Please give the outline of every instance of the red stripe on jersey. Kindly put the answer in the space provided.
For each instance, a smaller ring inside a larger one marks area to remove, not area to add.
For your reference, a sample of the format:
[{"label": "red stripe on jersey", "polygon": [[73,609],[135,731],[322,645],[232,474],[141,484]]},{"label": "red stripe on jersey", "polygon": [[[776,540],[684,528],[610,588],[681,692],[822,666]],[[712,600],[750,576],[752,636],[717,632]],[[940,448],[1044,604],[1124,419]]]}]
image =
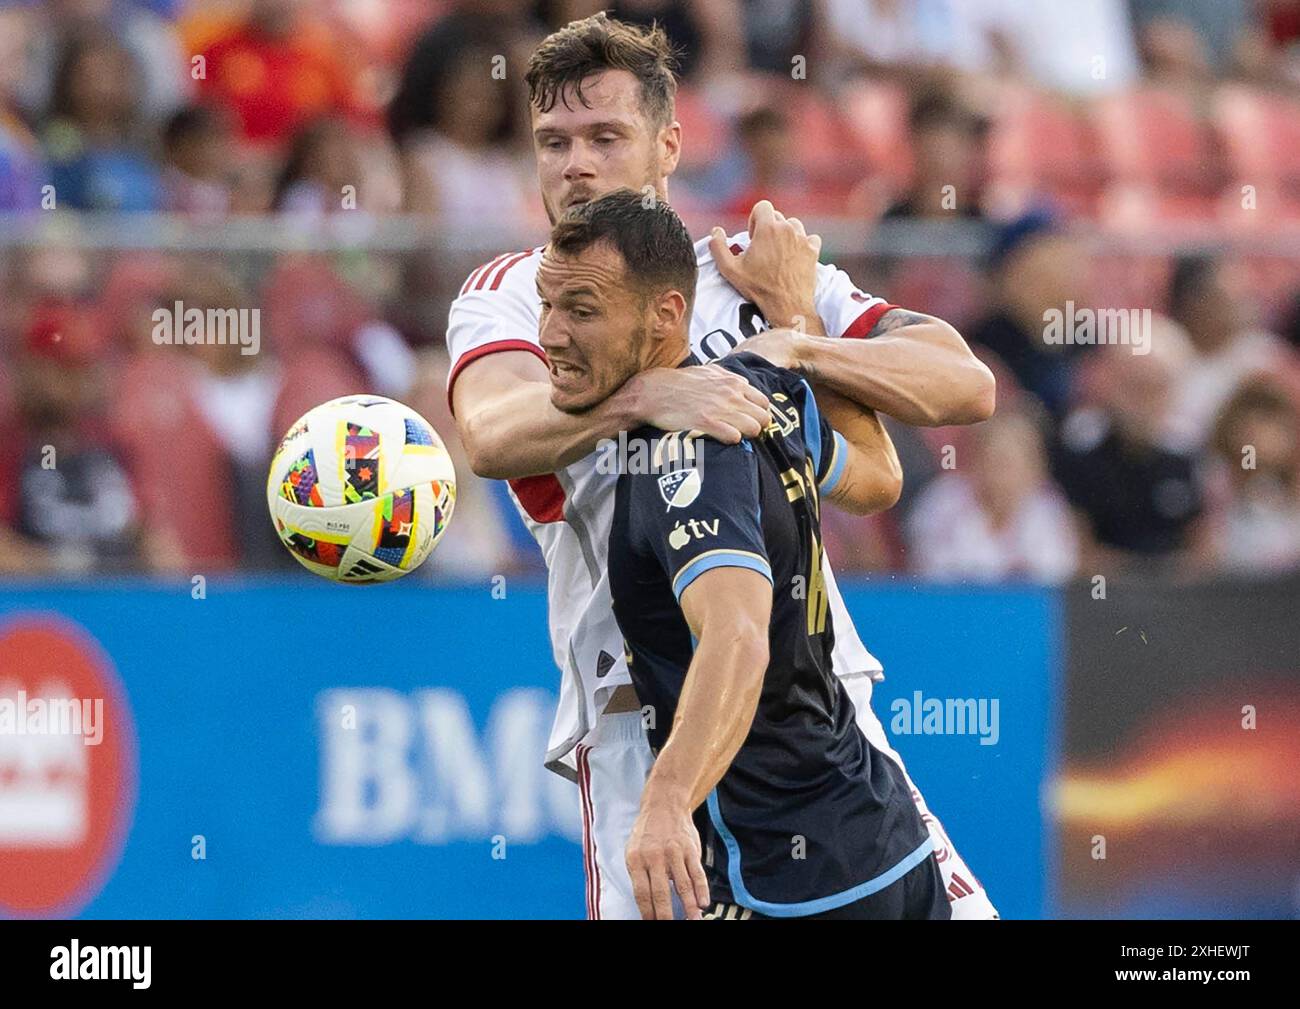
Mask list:
[{"label": "red stripe on jersey", "polygon": [[589,755],[591,747],[584,747],[580,753],[579,760],[584,772],[581,779],[585,786],[588,817],[591,823],[590,842],[590,865],[594,884],[591,897],[591,920],[600,920],[600,904],[601,878],[597,853],[594,825],[594,810],[591,793]]},{"label": "red stripe on jersey", "polygon": [[459,295],[463,296],[483,273],[509,256],[511,254],[508,253],[500,255],[487,263],[483,264],[472,271],[460,290]]},{"label": "red stripe on jersey", "polygon": [[594,920],[596,916],[595,911],[596,906],[593,901],[594,891],[594,876],[591,858],[592,833],[588,791],[586,786],[587,770],[584,764],[584,747],[579,743],[577,750],[578,781],[580,790],[580,801],[582,816],[582,841],[584,864],[585,890],[587,916],[588,920]]},{"label": "red stripe on jersey", "polygon": [[740,255],[744,250],[742,246],[738,243],[732,243],[729,247],[729,251],[734,255]]},{"label": "red stripe on jersey", "polygon": [[842,334],[842,338],[865,338],[885,313],[899,307],[885,302],[883,302],[864,311]]},{"label": "red stripe on jersey", "polygon": [[527,252],[521,254],[515,253],[506,253],[496,259],[482,272],[474,286],[474,290],[482,290],[496,266],[516,255],[527,255]]},{"label": "red stripe on jersey", "polygon": [[555,474],[544,474],[507,481],[525,511],[535,522],[548,523],[563,521],[564,515],[565,493]]},{"label": "red stripe on jersey", "polygon": [[545,353],[537,344],[524,340],[500,340],[481,345],[467,352],[458,359],[449,374],[447,392],[449,405],[454,415],[454,405],[452,399],[452,393],[456,381],[465,368],[474,361],[494,353],[510,351],[527,351],[535,354],[546,364],[547,360]]},{"label": "red stripe on jersey", "polygon": [[497,290],[506,272],[512,268],[515,264],[531,255],[531,251],[519,253],[504,263],[496,273],[489,286],[489,290]]}]

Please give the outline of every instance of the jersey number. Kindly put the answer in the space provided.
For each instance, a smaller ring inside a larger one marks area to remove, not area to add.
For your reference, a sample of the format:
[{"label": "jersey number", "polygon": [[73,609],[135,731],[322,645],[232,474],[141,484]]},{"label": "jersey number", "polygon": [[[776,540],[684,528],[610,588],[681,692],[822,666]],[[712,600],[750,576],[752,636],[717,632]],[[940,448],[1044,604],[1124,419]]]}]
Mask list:
[{"label": "jersey number", "polygon": [[811,514],[809,553],[809,568],[807,574],[806,599],[807,633],[811,636],[825,632],[828,610],[828,600],[822,563],[822,548],[816,531],[819,514],[819,500],[815,473],[810,459],[805,459],[805,472],[801,475],[798,470],[791,468],[780,474],[790,502],[804,500]]},{"label": "jersey number", "polygon": [[739,309],[739,320],[738,329],[741,335],[739,339],[726,330],[721,328],[710,331],[700,340],[700,355],[710,361],[715,361],[733,351],[743,340],[757,335],[761,328],[767,328],[766,320],[756,305],[752,303],[742,303]]}]

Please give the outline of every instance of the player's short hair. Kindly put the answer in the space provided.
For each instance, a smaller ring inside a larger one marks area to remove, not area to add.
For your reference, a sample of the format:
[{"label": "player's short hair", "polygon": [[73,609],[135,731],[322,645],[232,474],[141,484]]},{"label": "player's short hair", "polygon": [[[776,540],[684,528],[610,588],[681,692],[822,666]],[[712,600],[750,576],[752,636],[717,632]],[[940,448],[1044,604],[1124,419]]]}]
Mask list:
[{"label": "player's short hair", "polygon": [[644,295],[653,295],[676,289],[684,296],[688,309],[693,302],[697,273],[696,255],[691,237],[678,215],[663,201],[625,188],[571,209],[553,226],[549,250],[561,256],[575,256],[602,242],[617,250],[623,258],[627,275]]},{"label": "player's short hair", "polygon": [[589,76],[607,70],[625,70],[635,76],[640,85],[642,109],[650,120],[661,127],[672,122],[677,85],[674,71],[677,61],[665,31],[657,25],[646,27],[621,22],[601,12],[584,19],[572,22],[545,38],[531,56],[526,75],[530,103],[541,112],[548,112],[561,100],[565,89],[572,85],[576,99],[586,107],[581,85]]}]

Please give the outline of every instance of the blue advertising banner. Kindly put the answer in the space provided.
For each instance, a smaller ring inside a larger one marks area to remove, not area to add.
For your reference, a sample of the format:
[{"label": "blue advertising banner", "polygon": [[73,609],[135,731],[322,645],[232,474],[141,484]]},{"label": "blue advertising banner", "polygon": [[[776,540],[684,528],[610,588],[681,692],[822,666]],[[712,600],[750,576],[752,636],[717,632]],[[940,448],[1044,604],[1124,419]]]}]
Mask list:
[{"label": "blue advertising banner", "polygon": [[[546,633],[544,591],[536,585],[511,585],[501,599],[488,586],[432,589],[418,584],[346,589],[312,580],[212,582],[202,586],[137,582],[0,590],[0,914],[21,916],[154,917],[581,917],[585,911],[577,788],[541,767],[558,685]],[[1045,869],[1039,795],[1048,760],[1057,632],[1053,597],[1038,591],[949,592],[909,587],[871,586],[846,589],[847,601],[890,676],[876,691],[875,708],[936,814],[1006,917],[1042,913]],[[80,737],[52,731],[59,719],[79,719]],[[27,722],[3,732],[5,711],[27,711]]]},{"label": "blue advertising banner", "polygon": [[861,636],[884,666],[886,677],[873,691],[873,708],[927,803],[1004,918],[1037,918],[1046,915],[1052,870],[1051,851],[1043,826],[1042,786],[1055,760],[1060,673],[1060,609],[1057,595],[1042,588],[952,589],[902,583],[845,591]]}]

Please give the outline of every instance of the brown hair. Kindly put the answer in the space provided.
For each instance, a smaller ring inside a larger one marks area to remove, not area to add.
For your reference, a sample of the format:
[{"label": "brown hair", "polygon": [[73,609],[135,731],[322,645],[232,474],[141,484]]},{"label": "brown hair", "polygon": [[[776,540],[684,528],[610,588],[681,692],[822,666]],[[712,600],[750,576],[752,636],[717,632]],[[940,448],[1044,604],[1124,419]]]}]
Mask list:
[{"label": "brown hair", "polygon": [[562,97],[564,90],[571,85],[578,101],[587,106],[582,90],[582,82],[591,75],[607,70],[624,70],[636,77],[640,85],[642,110],[656,125],[665,126],[672,120],[677,85],[674,70],[676,59],[666,33],[657,24],[647,28],[618,21],[601,12],[584,19],[572,22],[545,38],[531,56],[526,75],[530,103],[541,112],[550,111]]},{"label": "brown hair", "polygon": [[697,275],[697,262],[692,239],[677,214],[664,201],[647,199],[642,194],[623,189],[572,208],[553,226],[549,251],[565,257],[577,256],[597,243],[606,243],[619,252],[625,263],[625,275],[644,295],[676,290],[682,294],[689,308],[693,301]]}]

